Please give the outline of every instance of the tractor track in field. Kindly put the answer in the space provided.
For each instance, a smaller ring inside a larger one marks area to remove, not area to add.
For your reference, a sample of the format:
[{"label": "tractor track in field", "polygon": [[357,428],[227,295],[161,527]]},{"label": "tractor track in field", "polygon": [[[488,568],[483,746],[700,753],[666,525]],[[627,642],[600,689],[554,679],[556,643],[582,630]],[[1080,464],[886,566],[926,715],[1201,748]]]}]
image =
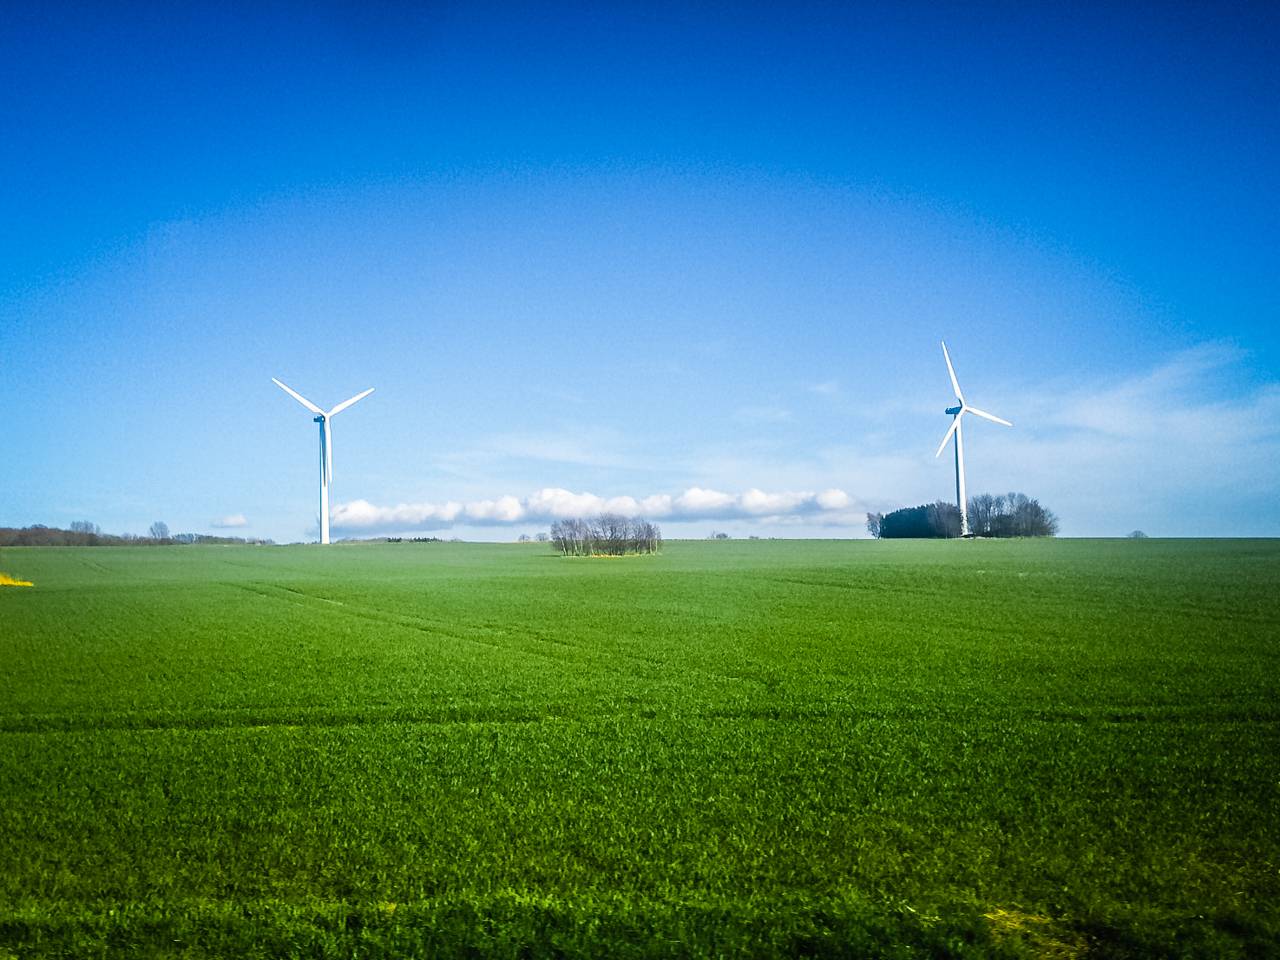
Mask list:
[{"label": "tractor track in field", "polygon": [[0,722],[0,736],[60,733],[78,733],[103,731],[138,732],[291,729],[330,729],[387,725],[426,726],[444,726],[454,724],[528,724],[560,719],[556,716],[516,712],[506,715],[487,714],[483,711],[446,710],[442,711],[402,711],[318,714],[314,716],[293,714],[276,716],[250,711],[229,711],[225,713],[176,716],[169,714],[105,714],[94,717],[51,715],[25,718],[17,723]]},{"label": "tractor track in field", "polygon": [[[643,665],[645,671],[628,671],[632,676],[651,680],[653,672],[663,669],[663,661],[633,654],[615,652],[592,654],[580,645],[536,634],[485,625],[457,625],[419,615],[395,614],[364,606],[317,596],[295,589],[256,582],[252,583],[229,583],[225,585],[267,598],[306,605],[318,602],[336,606],[334,612],[351,618],[413,630],[425,635],[478,644],[493,650],[518,653],[557,664],[578,663],[605,657],[611,660]],[[530,643],[548,645],[553,649],[536,649]],[[502,643],[498,637],[511,639],[512,643]]]},{"label": "tractor track in field", "polygon": [[[332,605],[334,612],[363,621],[405,628],[427,635],[479,645],[502,652],[520,653],[556,664],[597,662],[601,659],[612,660],[619,672],[643,680],[653,680],[666,674],[671,665],[666,659],[617,650],[589,652],[582,645],[532,632],[470,623],[462,625],[411,613],[393,613],[343,600],[335,600],[296,589],[258,581],[246,582],[228,582],[227,586],[271,599],[304,605],[320,603]],[[691,669],[705,676],[747,685],[757,690],[776,691],[778,682],[772,677],[763,677],[742,669],[716,669],[700,664],[685,662],[681,669]],[[497,637],[504,637],[510,643],[503,643]]]},{"label": "tractor track in field", "polygon": [[[116,712],[91,716],[67,714],[27,715],[0,719],[0,737],[70,733],[298,729],[334,729],[377,726],[526,725],[546,723],[594,724],[612,722],[622,718],[651,722],[733,722],[752,721],[849,724],[878,723],[970,724],[986,730],[1033,720],[1046,725],[1069,724],[1083,727],[1179,724],[1189,723],[1185,712],[1108,711],[1093,716],[1076,711],[1024,710],[996,718],[967,707],[857,707],[846,704],[806,706],[761,704],[721,705],[687,713],[635,704],[633,709],[582,714],[459,707],[419,710],[395,708],[363,709],[359,712],[325,711],[273,713],[257,707],[180,715],[164,712]],[[1194,719],[1193,724],[1208,727],[1246,725],[1255,730],[1280,726],[1280,715],[1263,715],[1249,711],[1236,711]]]},{"label": "tractor track in field", "polygon": [[[380,623],[416,631],[425,635],[473,643],[498,651],[519,653],[556,664],[576,664],[604,659],[612,661],[630,677],[647,680],[657,679],[667,673],[671,664],[663,658],[619,651],[588,652],[582,645],[534,633],[478,624],[459,625],[416,614],[396,614],[349,602],[322,597],[294,588],[256,581],[248,583],[231,582],[224,585],[265,597],[303,605],[322,603],[336,607],[333,612],[368,622]],[[761,677],[743,669],[719,670],[702,665],[685,663],[682,669],[695,671],[709,677],[749,685],[754,689],[774,692],[777,685],[773,677]],[[546,645],[553,649],[536,648],[530,644]],[[498,637],[510,639],[508,643],[501,642]]]}]

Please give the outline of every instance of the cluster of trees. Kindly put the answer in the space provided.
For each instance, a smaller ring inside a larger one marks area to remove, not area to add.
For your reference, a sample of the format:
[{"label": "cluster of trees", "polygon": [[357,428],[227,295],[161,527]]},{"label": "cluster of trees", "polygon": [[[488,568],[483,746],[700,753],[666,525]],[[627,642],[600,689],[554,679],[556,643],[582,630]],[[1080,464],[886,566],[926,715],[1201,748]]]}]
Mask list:
[{"label": "cluster of trees", "polygon": [[163,522],[153,523],[147,537],[128,533],[117,535],[103,533],[98,525],[88,521],[74,521],[67,530],[38,524],[22,528],[0,528],[0,546],[153,546],[183,544],[271,544],[271,540],[251,539],[189,533],[171,534]]},{"label": "cluster of trees", "polygon": [[400,543],[404,542],[417,543],[431,543],[444,542],[441,538],[431,536],[426,537],[414,537],[410,538],[396,537],[389,537],[385,538],[385,542],[390,543]]},{"label": "cluster of trees", "polygon": [[[1058,529],[1058,518],[1036,500],[1021,493],[1012,492],[1004,495],[981,494],[970,498],[967,505],[970,533],[975,536],[1004,538],[1009,537],[1054,536]],[[931,504],[905,508],[887,514],[867,513],[867,526],[870,533],[876,538],[947,538],[961,536],[960,511],[955,504],[939,501]]]},{"label": "cluster of trees", "polygon": [[929,504],[900,509],[887,514],[867,513],[867,527],[873,537],[886,539],[897,538],[943,538],[960,536],[961,526],[959,508],[954,504],[939,501]]},{"label": "cluster of trees", "polygon": [[567,556],[649,554],[658,553],[663,542],[659,526],[649,521],[612,514],[602,514],[594,518],[557,520],[551,525],[550,538],[556,550]]},{"label": "cluster of trees", "polygon": [[1058,530],[1059,522],[1055,514],[1035,500],[1021,493],[1012,492],[1002,495],[980,494],[968,500],[968,517],[971,532],[976,536],[991,537],[1012,537],[1055,536]]}]

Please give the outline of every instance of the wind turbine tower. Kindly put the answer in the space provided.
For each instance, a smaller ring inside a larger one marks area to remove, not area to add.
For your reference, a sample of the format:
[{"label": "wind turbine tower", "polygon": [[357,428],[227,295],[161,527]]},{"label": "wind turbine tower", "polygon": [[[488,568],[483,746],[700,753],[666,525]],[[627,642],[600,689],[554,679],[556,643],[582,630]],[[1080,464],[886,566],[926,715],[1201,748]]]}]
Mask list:
[{"label": "wind turbine tower", "polygon": [[970,537],[967,513],[967,495],[966,491],[963,447],[962,418],[965,413],[971,413],[977,416],[1012,428],[1013,423],[968,405],[964,399],[945,342],[941,343],[948,371],[958,405],[946,409],[945,413],[953,417],[952,422],[941,443],[935,456],[939,456],[954,434],[956,478],[956,495],[961,521],[961,537]]},{"label": "wind turbine tower", "polygon": [[308,400],[276,378],[272,378],[273,382],[314,414],[314,420],[319,426],[320,482],[320,521],[321,543],[328,545],[330,541],[329,489],[332,471],[332,431],[330,421],[338,413],[374,392],[373,387],[340,403],[327,412]]}]

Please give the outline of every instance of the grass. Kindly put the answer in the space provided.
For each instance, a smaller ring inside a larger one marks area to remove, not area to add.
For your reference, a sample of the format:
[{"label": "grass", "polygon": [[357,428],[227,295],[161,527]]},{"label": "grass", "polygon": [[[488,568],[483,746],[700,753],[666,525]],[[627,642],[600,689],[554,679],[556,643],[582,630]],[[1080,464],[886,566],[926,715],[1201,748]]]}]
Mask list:
[{"label": "grass", "polygon": [[669,543],[663,555],[611,562],[553,557],[545,546],[406,544],[371,546],[0,549],[0,570],[36,586],[0,595],[0,956],[362,957],[401,956],[1251,957],[1276,955],[1280,936],[1280,670],[1280,542],[1141,541]]}]

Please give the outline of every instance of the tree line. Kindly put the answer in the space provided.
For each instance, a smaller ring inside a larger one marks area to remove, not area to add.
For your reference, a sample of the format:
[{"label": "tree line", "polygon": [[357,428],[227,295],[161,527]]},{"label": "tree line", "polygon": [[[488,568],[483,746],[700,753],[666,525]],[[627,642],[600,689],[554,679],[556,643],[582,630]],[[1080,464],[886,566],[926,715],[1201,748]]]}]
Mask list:
[{"label": "tree line", "polygon": [[75,521],[66,529],[36,524],[21,528],[0,528],[0,546],[155,546],[197,544],[272,544],[270,540],[241,538],[191,533],[170,534],[167,525],[159,521],[151,525],[148,535],[144,536],[128,533],[118,535],[103,533],[98,525],[88,521]]},{"label": "tree line", "polygon": [[661,550],[662,538],[659,527],[650,521],[611,514],[602,514],[596,517],[558,520],[551,525],[550,538],[555,549],[565,556],[586,556],[599,555],[618,556],[630,554],[655,554]]},{"label": "tree line", "polygon": [[[1057,535],[1059,521],[1055,514],[1035,500],[1021,493],[1013,492],[1004,495],[978,494],[967,501],[970,532],[973,536],[1001,538]],[[961,521],[959,508],[953,503],[938,501],[934,503],[900,509],[887,514],[867,513],[867,528],[873,537],[885,539],[900,538],[948,538],[961,536]]]}]

